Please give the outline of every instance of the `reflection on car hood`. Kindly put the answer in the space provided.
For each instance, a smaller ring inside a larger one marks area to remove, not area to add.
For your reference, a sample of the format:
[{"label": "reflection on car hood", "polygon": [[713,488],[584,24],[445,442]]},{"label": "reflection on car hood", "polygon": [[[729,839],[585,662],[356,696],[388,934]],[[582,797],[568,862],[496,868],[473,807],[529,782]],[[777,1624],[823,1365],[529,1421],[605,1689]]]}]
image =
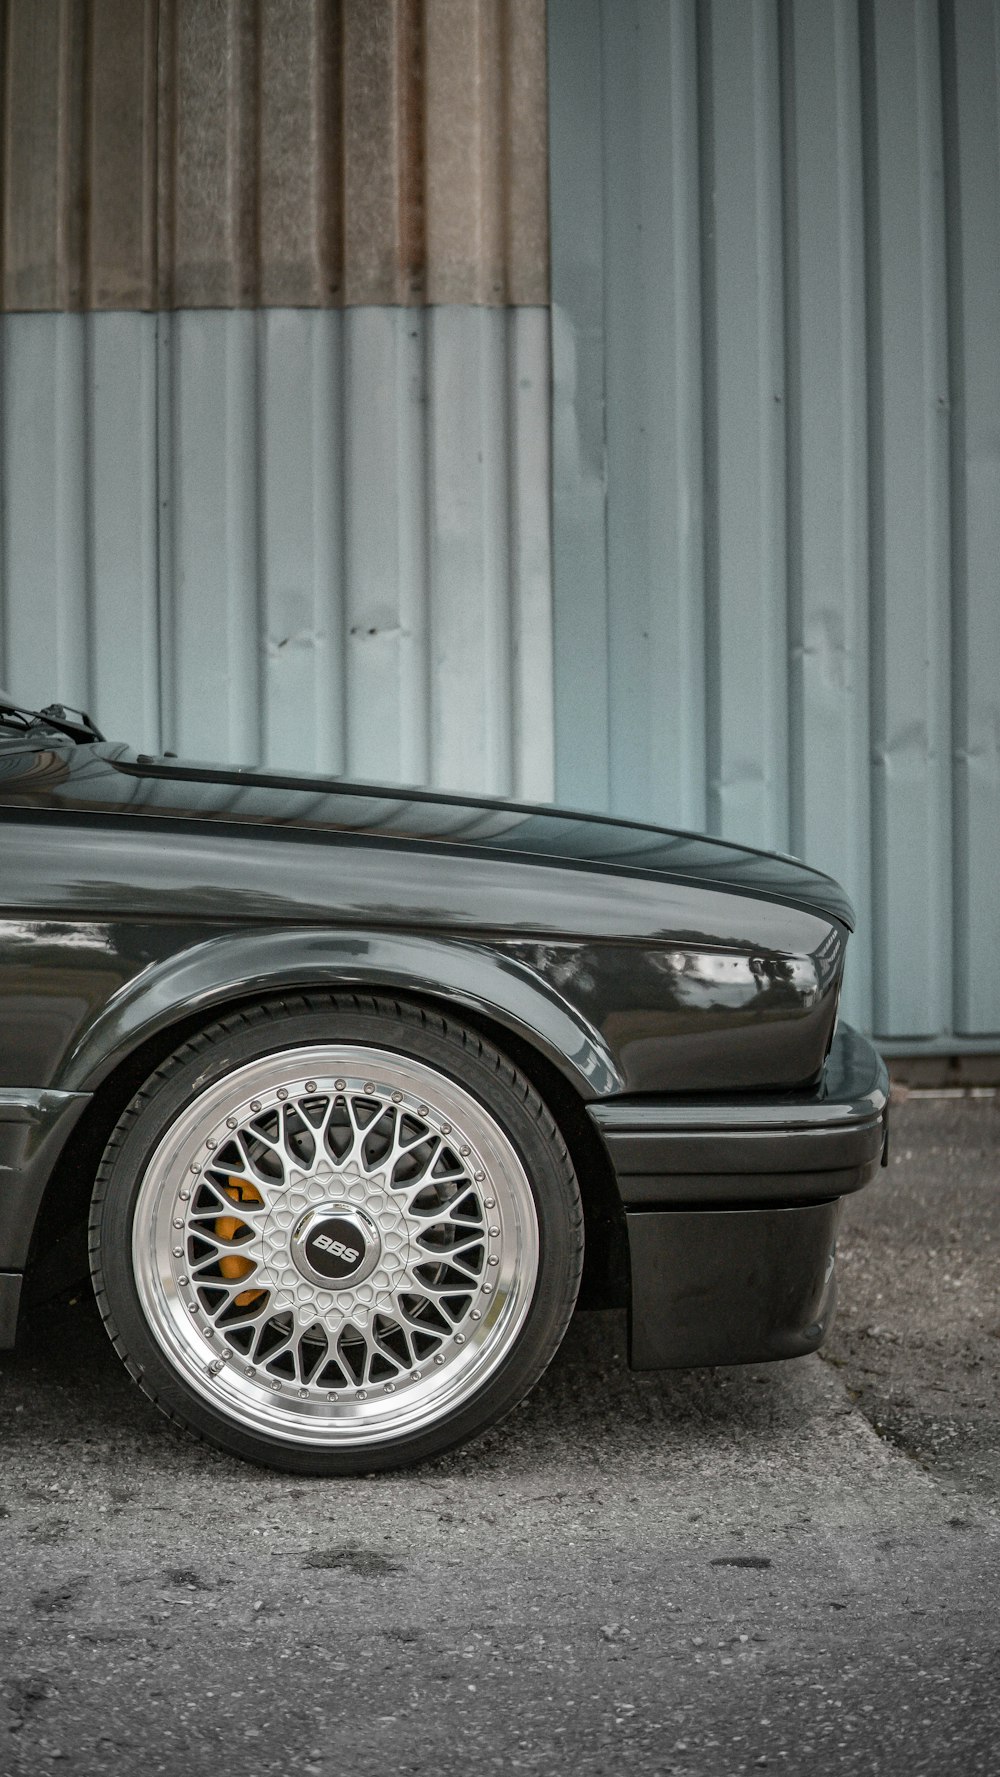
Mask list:
[{"label": "reflection on car hood", "polygon": [[854,912],[846,892],[831,878],[793,859],[705,836],[592,814],[468,795],[353,782],[252,768],[232,768],[138,755],[123,746],[55,746],[0,754],[0,804],[56,807],[134,817],[220,821],[250,825],[452,846],[466,853],[477,850],[667,878],[761,896],[823,913],[854,929]]}]

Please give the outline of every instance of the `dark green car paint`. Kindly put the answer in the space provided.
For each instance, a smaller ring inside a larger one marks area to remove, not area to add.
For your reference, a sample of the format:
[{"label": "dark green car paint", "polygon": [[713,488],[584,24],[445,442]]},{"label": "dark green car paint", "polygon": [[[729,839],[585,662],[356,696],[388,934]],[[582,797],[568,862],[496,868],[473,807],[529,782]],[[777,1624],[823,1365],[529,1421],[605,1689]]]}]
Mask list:
[{"label": "dark green car paint", "polygon": [[[615,1173],[633,1241],[633,1318],[637,1325],[653,1316],[666,1337],[640,1340],[647,1358],[670,1362],[670,1308],[635,1262],[640,1225],[643,1250],[674,1242],[693,1203],[730,1202],[733,1195],[764,1215],[862,1184],[879,1162],[882,1107],[835,1145],[823,1136],[827,1123],[857,1094],[879,1097],[880,1064],[860,1038],[847,1062],[842,1041],[829,1061],[845,947],[854,914],[839,885],[792,860],[643,825],[472,798],[139,759],[119,745],[74,745],[53,735],[33,746],[0,742],[0,1271],[13,1276],[25,1266],[45,1188],[89,1097],[134,1055],[171,1047],[171,1032],[236,1002],[290,989],[378,988],[447,1006],[505,1036],[563,1080],[563,1091],[592,1112]],[[714,1146],[685,1145],[674,1119],[701,1102],[750,1119],[768,1104],[779,1121],[810,1105],[820,1112],[798,1143],[784,1146],[795,1165],[767,1165],[736,1117],[721,1164],[718,1129]],[[755,1333],[752,1353],[731,1328],[733,1358],[780,1353],[801,1339],[801,1303],[773,1350]],[[614,1129],[614,1107],[646,1105],[641,1129]],[[700,1209],[701,1246],[722,1234],[721,1214]],[[808,1288],[809,1339],[818,1343],[825,1317]]]}]

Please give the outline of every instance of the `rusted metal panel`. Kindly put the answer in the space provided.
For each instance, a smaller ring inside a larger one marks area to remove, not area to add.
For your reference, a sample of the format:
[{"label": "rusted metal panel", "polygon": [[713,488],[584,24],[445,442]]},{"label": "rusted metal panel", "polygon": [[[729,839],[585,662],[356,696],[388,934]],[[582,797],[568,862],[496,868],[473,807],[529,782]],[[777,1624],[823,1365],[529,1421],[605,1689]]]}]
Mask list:
[{"label": "rusted metal panel", "polygon": [[420,303],[426,292],[426,245],[424,225],[423,41],[421,8],[411,0],[377,0],[370,6],[348,2],[343,13],[343,88],[346,117],[342,134],[343,245],[344,301],[350,304]]},{"label": "rusted metal panel", "polygon": [[259,302],[268,306],[326,305],[336,301],[341,293],[341,259],[343,204],[339,142],[339,108],[344,73],[337,9],[326,0],[269,0],[259,10],[259,67],[257,124],[259,247]]},{"label": "rusted metal panel", "polygon": [[2,10],[3,306],[9,310],[133,308],[545,303],[548,290],[545,17],[543,0],[7,0]]},{"label": "rusted metal panel", "polygon": [[157,19],[155,0],[90,0],[86,46],[87,69],[84,162],[87,195],[86,244],[80,278],[82,305],[88,308],[148,308],[155,288],[156,252],[156,95],[155,54]]},{"label": "rusted metal panel", "polygon": [[545,167],[545,59],[544,14],[529,0],[425,0],[426,77],[426,213],[428,300],[438,303],[539,303],[547,300],[547,218],[544,186],[538,183],[538,170]]},{"label": "rusted metal panel", "polygon": [[84,183],[82,84],[74,75],[83,64],[83,15],[73,0],[45,0],[36,6],[7,0],[5,15],[1,131],[4,199],[2,223],[4,307],[79,308],[83,295],[81,275]]}]

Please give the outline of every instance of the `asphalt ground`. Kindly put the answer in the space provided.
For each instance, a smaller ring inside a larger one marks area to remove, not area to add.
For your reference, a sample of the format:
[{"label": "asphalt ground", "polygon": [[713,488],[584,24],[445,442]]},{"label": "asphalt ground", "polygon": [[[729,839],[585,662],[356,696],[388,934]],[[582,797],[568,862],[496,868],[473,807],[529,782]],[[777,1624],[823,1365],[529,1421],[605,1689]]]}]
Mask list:
[{"label": "asphalt ground", "polygon": [[825,1355],[779,1365],[634,1377],[625,1366],[621,1316],[581,1314],[545,1380],[511,1419],[472,1448],[407,1474],[328,1482],[287,1479],[232,1462],[177,1436],[128,1382],[85,1294],[33,1315],[17,1352],[0,1360],[0,1772],[273,1774],[544,1772],[715,1774],[1000,1773],[1000,1098],[911,1098],[895,1110],[891,1167],[848,1207],[841,1244],[841,1314]]}]

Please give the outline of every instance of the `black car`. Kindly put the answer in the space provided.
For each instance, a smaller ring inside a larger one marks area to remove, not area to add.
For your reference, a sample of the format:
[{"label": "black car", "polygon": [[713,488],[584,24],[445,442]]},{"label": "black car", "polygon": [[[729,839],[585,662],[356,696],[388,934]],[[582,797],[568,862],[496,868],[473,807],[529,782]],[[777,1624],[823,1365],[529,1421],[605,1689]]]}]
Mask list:
[{"label": "black car", "polygon": [[323,1474],[391,1467],[440,1451],[480,1432],[514,1407],[554,1355],[576,1304],[628,1305],[631,1362],[637,1369],[757,1361],[808,1353],[820,1344],[833,1313],[835,1241],[841,1198],[871,1180],[884,1156],[887,1072],[871,1045],[836,1019],[852,906],[835,881],[793,860],[708,838],[559,809],[148,757],[104,742],[87,718],[56,705],[39,714],[0,704],[0,1345],[14,1342],[20,1298],[40,1297],[73,1262],[86,1226],[97,1303],[131,1375],[171,1419],[232,1453],[290,1470]]}]

